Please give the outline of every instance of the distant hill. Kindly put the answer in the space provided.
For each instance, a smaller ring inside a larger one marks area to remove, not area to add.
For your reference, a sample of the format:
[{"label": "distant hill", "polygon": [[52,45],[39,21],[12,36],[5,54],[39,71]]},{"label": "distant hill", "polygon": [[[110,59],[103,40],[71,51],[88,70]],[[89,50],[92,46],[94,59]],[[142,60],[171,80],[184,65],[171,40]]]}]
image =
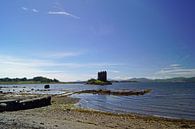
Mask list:
[{"label": "distant hill", "polygon": [[182,77],[178,77],[174,78],[162,79],[154,79],[140,78],[133,78],[125,80],[119,81],[122,82],[195,82],[195,77],[188,78]]},{"label": "distant hill", "polygon": [[26,84],[41,83],[59,83],[60,81],[56,79],[50,79],[45,77],[37,76],[39,77],[35,77],[31,79],[23,78],[11,78],[5,77],[7,78],[0,78],[0,84]]},{"label": "distant hill", "polygon": [[128,81],[137,82],[148,82],[152,81],[152,80],[145,78],[131,78],[133,79],[128,79]]},{"label": "distant hill", "polygon": [[195,82],[195,77],[188,78],[182,77],[178,77],[176,78],[162,79],[156,79],[153,81],[160,82]]}]

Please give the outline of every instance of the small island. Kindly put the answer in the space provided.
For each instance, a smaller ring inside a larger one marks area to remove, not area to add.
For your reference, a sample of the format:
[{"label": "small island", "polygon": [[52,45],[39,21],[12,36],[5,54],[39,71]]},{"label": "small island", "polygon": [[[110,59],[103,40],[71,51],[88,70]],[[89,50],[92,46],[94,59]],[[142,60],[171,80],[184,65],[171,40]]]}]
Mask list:
[{"label": "small island", "polygon": [[99,80],[95,79],[91,79],[89,80],[88,80],[86,84],[95,85],[111,85],[113,84],[109,81],[106,81],[106,82]]},{"label": "small island", "polygon": [[107,80],[107,72],[105,71],[100,71],[102,72],[98,72],[98,79],[93,79],[93,78],[88,80],[86,84],[95,85],[112,85],[112,83],[111,82]]}]

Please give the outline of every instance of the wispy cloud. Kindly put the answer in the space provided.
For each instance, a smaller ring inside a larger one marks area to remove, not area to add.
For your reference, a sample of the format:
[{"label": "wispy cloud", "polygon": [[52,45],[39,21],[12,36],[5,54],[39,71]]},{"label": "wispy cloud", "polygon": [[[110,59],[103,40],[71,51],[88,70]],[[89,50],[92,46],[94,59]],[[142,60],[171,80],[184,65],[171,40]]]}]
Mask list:
[{"label": "wispy cloud", "polygon": [[31,10],[35,13],[36,13],[40,12],[36,9],[33,9]]},{"label": "wispy cloud", "polygon": [[[86,73],[78,72],[78,71],[82,69],[82,70],[91,68],[96,69],[101,69],[107,67],[112,67],[120,65],[122,65],[123,64],[111,63],[83,63],[65,62],[61,62],[54,60],[51,59],[53,58],[47,59],[31,59],[14,56],[0,55],[0,77],[24,77],[43,76],[60,79],[60,80],[64,81],[77,80],[85,80],[89,78],[89,76],[84,76],[84,74],[87,75]],[[66,71],[72,71],[68,73]]]},{"label": "wispy cloud", "polygon": [[116,70],[111,70],[108,72],[116,73],[120,73],[120,71]]},{"label": "wispy cloud", "polygon": [[48,14],[51,15],[64,15],[69,16],[76,19],[80,19],[81,18],[77,16],[67,12],[63,11],[49,11]]},{"label": "wispy cloud", "polygon": [[21,7],[22,10],[27,11],[29,9],[25,7]]},{"label": "wispy cloud", "polygon": [[181,67],[181,65],[179,64],[171,64],[170,67],[173,68]]},{"label": "wispy cloud", "polygon": [[12,56],[3,56],[5,57],[0,56],[0,60],[1,64],[16,66],[31,67],[35,68],[48,67],[54,67],[58,68],[63,67],[74,68],[91,67],[105,67],[122,65],[124,64],[110,63],[78,63],[58,62],[53,60],[37,59],[32,59],[20,58]]},{"label": "wispy cloud", "polygon": [[[63,15],[71,17],[75,19],[80,19],[80,17],[73,14],[69,12],[65,11],[63,7],[60,3],[56,2],[54,5],[54,7],[53,7],[55,11],[48,11],[47,13],[50,15]],[[38,13],[40,11],[34,8],[30,9],[28,8],[23,6],[23,7],[20,8],[24,11],[30,11],[36,13]]]},{"label": "wispy cloud", "polygon": [[47,58],[59,58],[72,57],[78,56],[82,54],[81,52],[48,52],[46,53],[42,53],[41,56]]},{"label": "wispy cloud", "polygon": [[168,67],[162,68],[162,69],[154,74],[156,77],[161,78],[165,78],[180,77],[191,77],[195,76],[195,69],[193,68],[187,68],[180,66],[182,65],[176,64],[172,64]]},{"label": "wispy cloud", "polygon": [[40,12],[36,9],[35,8],[31,9],[30,9],[26,7],[22,7],[20,8],[24,11],[31,11],[35,13],[36,13]]},{"label": "wispy cloud", "polygon": [[125,76],[115,76],[111,79],[118,80],[126,80],[131,78],[133,77]]},{"label": "wispy cloud", "polygon": [[64,9],[64,7],[60,2],[56,2],[54,3],[53,4],[53,9],[51,9],[55,11],[49,11],[48,14],[51,15],[63,15],[71,17],[76,19],[80,19],[81,18],[71,13]]}]

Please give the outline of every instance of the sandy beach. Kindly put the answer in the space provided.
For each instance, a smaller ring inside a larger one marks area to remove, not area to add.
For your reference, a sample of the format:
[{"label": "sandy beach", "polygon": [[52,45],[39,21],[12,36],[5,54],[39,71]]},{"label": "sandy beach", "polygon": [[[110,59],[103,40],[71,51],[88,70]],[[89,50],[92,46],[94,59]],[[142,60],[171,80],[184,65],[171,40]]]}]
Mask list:
[{"label": "sandy beach", "polygon": [[166,129],[179,129],[188,128],[190,129],[195,128],[195,121],[187,120],[178,120],[162,118],[149,116],[144,116],[132,114],[127,114],[125,115],[109,113],[83,109],[78,109],[73,105],[79,101],[79,99],[71,98],[64,95],[57,95],[52,97],[52,105],[44,107],[26,110],[15,111],[9,112],[0,112],[0,128],[5,129],[11,129],[9,128],[16,129],[114,129],[155,129],[159,128]]}]

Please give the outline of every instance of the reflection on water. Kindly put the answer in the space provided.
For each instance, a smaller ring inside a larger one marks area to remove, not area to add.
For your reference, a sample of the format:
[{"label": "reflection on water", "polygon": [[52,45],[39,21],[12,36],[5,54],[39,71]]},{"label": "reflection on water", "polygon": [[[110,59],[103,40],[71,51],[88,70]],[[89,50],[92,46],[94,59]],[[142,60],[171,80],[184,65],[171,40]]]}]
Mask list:
[{"label": "reflection on water", "polygon": [[[195,106],[194,102],[195,98],[195,84],[191,83],[113,83],[113,85],[107,86],[99,86],[79,84],[51,84],[50,87],[51,90],[45,93],[54,94],[59,94],[64,92],[64,90],[73,91],[100,89],[116,90],[125,89],[133,90],[152,89],[151,93],[140,96],[120,96],[89,94],[84,94],[72,95],[72,97],[76,97],[81,98],[80,103],[79,101],[78,106],[85,108],[90,108],[98,110],[105,111],[120,113],[129,113],[129,112],[145,114],[152,115],[169,117],[178,118],[191,119],[195,120]],[[21,87],[25,87],[28,89],[34,89],[34,90],[38,89],[43,90],[45,85],[29,84],[31,85],[18,85]],[[38,91],[41,93],[43,91]]]}]

